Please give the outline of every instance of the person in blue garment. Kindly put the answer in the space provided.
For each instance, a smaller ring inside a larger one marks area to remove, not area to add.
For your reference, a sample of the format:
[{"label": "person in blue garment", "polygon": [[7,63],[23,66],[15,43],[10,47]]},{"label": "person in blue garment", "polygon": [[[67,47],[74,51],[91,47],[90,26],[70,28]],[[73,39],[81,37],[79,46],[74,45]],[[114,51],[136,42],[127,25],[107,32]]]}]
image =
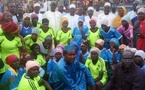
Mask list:
[{"label": "person in blue garment", "polygon": [[145,74],[145,63],[144,65],[145,57],[145,52],[142,50],[137,50],[134,56],[134,60],[135,62],[143,71]]},{"label": "person in blue garment", "polygon": [[22,72],[24,72],[18,68],[20,68],[20,67],[19,63],[20,64],[19,60],[17,56],[13,54],[12,54],[10,55],[6,58],[7,65],[8,64],[10,67],[9,68],[4,74],[1,80],[0,81],[0,88],[3,90],[17,90],[17,88],[23,74]]},{"label": "person in blue garment", "polygon": [[88,27],[84,25],[85,18],[83,17],[85,16],[80,16],[78,19],[78,26],[74,28],[72,35],[73,35],[73,39],[71,40],[78,42],[76,43],[80,46],[82,41],[85,40],[86,40],[88,33]]},{"label": "person in blue garment", "polygon": [[104,19],[103,21],[102,19],[101,26],[100,33],[105,42],[104,45],[107,50],[109,47],[109,41],[113,38],[117,38],[119,41],[120,39],[121,45],[123,41],[122,40],[122,36],[116,29],[111,26],[108,26],[108,20]]},{"label": "person in blue garment", "polygon": [[87,84],[90,84],[92,89],[92,90],[96,90],[95,81],[94,83],[93,77],[92,77],[90,72],[88,68],[87,70],[87,67],[79,62],[75,59],[76,55],[75,47],[72,45],[67,45],[69,46],[65,46],[63,56],[64,54],[64,58],[61,59],[56,66],[52,72],[50,76],[49,82],[53,89],[56,90],[86,90],[87,88]]},{"label": "person in blue garment", "polygon": [[56,66],[58,62],[63,56],[63,52],[62,48],[58,47],[56,48],[55,49],[54,54],[54,58],[49,60],[47,64],[47,73],[50,75],[53,70],[55,66],[55,64]]},{"label": "person in blue garment", "polygon": [[32,33],[32,28],[30,24],[30,15],[27,13],[26,12],[23,16],[23,22],[21,26],[19,27],[21,27],[20,30],[21,30],[20,33],[21,36],[24,37]]},{"label": "person in blue garment", "polygon": [[112,72],[115,68],[115,66],[119,61],[120,63],[121,58],[121,54],[118,52],[119,44],[120,46],[118,39],[114,38],[112,38],[109,42],[110,47],[107,51],[107,59],[108,57],[107,63],[107,67],[109,71],[107,72],[109,72],[109,76],[111,76]]},{"label": "person in blue garment", "polygon": [[103,39],[99,39],[95,42],[95,46],[100,49],[100,57],[104,59],[103,60],[107,62],[107,56],[106,58],[107,54],[107,50],[108,49],[104,48],[104,40]]}]

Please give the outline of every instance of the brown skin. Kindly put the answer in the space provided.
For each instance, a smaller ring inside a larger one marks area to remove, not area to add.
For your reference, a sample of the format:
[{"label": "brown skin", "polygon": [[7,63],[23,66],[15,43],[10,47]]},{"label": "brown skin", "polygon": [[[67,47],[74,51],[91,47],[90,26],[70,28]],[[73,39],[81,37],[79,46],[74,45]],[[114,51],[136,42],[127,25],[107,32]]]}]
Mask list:
[{"label": "brown skin", "polygon": [[64,54],[65,61],[69,64],[72,64],[74,61],[76,57],[76,51],[74,50],[70,50],[72,51],[68,51],[65,53]]},{"label": "brown skin", "polygon": [[122,16],[123,18],[124,12],[122,8],[121,7],[120,9],[119,7],[118,12],[121,18]]},{"label": "brown skin", "polygon": [[55,10],[57,6],[58,5],[54,2],[52,2],[51,5],[51,11],[54,12],[55,12]]},{"label": "brown skin", "polygon": [[76,9],[74,8],[70,8],[69,11],[71,16],[74,16],[76,11]]},{"label": "brown skin", "polygon": [[134,58],[135,63],[142,68],[144,65],[144,61],[141,57],[141,56],[136,55]]},{"label": "brown skin", "polygon": [[61,13],[63,13],[64,9],[63,10],[64,6],[60,4],[58,6],[58,11]]},{"label": "brown skin", "polygon": [[104,14],[107,15],[109,14],[110,10],[110,6],[105,6],[104,9]]},{"label": "brown skin", "polygon": [[46,23],[43,23],[41,27],[44,32],[46,33],[48,31],[49,27],[49,23],[45,22]]},{"label": "brown skin", "polygon": [[30,25],[30,18],[28,17],[26,17],[23,22],[25,27],[29,27]]},{"label": "brown skin", "polygon": [[86,37],[82,29],[83,29],[83,22],[81,21],[79,21],[78,24],[79,29],[81,33],[84,40],[86,40]]},{"label": "brown skin", "polygon": [[34,8],[34,12],[37,14],[39,14],[40,8],[41,7],[37,6],[35,7]]},{"label": "brown skin", "polygon": [[62,53],[58,52],[56,53],[54,54],[56,55],[54,55],[57,63],[62,57]]},{"label": "brown skin", "polygon": [[14,3],[9,3],[8,8],[12,15],[15,15],[16,13],[16,4]]},{"label": "brown skin", "polygon": [[38,37],[38,35],[34,33],[32,33],[31,38],[34,42],[36,42]]},{"label": "brown skin", "polygon": [[35,27],[37,27],[38,17],[36,17],[32,19],[32,25]]}]

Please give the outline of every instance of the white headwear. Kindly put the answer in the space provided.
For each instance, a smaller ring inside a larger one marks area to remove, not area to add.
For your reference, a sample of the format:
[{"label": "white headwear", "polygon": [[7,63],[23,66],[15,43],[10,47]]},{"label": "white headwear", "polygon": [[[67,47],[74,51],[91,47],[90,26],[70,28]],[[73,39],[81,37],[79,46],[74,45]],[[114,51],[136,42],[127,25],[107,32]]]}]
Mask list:
[{"label": "white headwear", "polygon": [[102,24],[108,26],[109,23],[107,19],[103,19],[101,22],[101,26]]},{"label": "white headwear", "polygon": [[27,17],[31,18],[31,15],[29,13],[25,13],[24,15],[23,13],[23,20]]},{"label": "white headwear", "polygon": [[103,5],[106,6],[110,6],[111,8],[111,4],[108,2],[107,2]]},{"label": "white headwear", "polygon": [[94,9],[91,5],[90,7],[88,7],[87,11],[91,10],[94,11]]},{"label": "white headwear", "polygon": [[142,50],[137,50],[134,56],[140,56],[144,61],[145,59],[145,52]]},{"label": "white headwear", "polygon": [[39,3],[35,3],[33,6],[34,7],[38,7],[36,6],[40,7],[40,4]]},{"label": "white headwear", "polygon": [[94,47],[90,49],[90,52],[94,52],[93,51],[98,53],[98,56],[100,54],[100,50],[98,48]]},{"label": "white headwear", "polygon": [[145,12],[144,8],[139,8],[137,12],[138,13],[143,12],[141,13],[145,13]]},{"label": "white headwear", "polygon": [[70,3],[69,8],[74,8],[75,10],[76,6],[75,4],[71,4]]},{"label": "white headwear", "polygon": [[126,15],[121,19],[126,21],[129,22],[130,20],[130,18]]}]

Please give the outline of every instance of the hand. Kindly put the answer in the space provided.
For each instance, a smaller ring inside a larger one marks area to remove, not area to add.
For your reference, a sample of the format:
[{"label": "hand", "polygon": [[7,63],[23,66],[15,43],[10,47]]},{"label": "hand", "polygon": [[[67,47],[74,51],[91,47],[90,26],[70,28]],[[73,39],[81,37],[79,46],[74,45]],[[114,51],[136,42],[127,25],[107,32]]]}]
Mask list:
[{"label": "hand", "polygon": [[110,48],[113,54],[116,52],[116,48],[112,46]]},{"label": "hand", "polygon": [[10,77],[8,80],[9,83],[11,83],[15,80],[14,77]]},{"label": "hand", "polygon": [[97,81],[99,82],[96,82],[96,87],[99,89],[97,90],[101,90],[103,86],[102,82],[101,81]]}]

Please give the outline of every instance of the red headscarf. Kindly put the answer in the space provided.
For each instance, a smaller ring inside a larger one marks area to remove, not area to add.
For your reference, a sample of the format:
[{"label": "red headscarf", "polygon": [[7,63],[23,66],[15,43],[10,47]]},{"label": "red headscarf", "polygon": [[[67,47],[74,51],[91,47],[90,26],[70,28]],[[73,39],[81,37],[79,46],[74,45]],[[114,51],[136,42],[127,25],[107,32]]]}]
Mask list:
[{"label": "red headscarf", "polygon": [[19,27],[16,23],[12,22],[7,22],[2,25],[2,30],[6,32],[14,34],[18,32],[19,32]]},{"label": "red headscarf", "polygon": [[16,55],[12,54],[13,55],[9,55],[6,59],[7,64],[11,65],[14,61],[15,59],[19,59],[18,58]]}]

